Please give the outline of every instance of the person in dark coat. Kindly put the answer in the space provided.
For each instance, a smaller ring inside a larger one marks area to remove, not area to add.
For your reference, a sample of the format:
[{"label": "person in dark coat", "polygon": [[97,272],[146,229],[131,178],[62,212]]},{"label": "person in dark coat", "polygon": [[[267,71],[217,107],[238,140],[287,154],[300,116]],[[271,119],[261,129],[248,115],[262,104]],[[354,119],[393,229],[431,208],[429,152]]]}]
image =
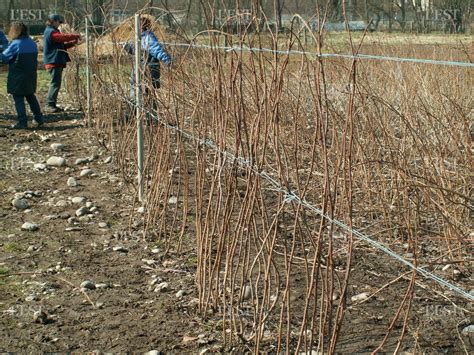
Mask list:
[{"label": "person in dark coat", "polygon": [[0,53],[8,47],[8,43],[9,43],[7,38],[2,30],[0,30]]},{"label": "person in dark coat", "polygon": [[56,14],[48,16],[47,26],[44,32],[44,64],[46,69],[50,73],[51,79],[50,85],[47,97],[47,105],[45,109],[48,112],[52,113],[61,112],[61,108],[57,107],[57,99],[59,91],[61,87],[63,69],[66,67],[66,63],[70,61],[70,58],[67,49],[72,47],[77,44],[80,38],[80,34],[62,34],[58,29],[63,20],[61,16]]},{"label": "person in dark coat", "polygon": [[18,129],[23,129],[27,128],[27,119],[25,103],[25,98],[34,116],[34,120],[39,128],[43,123],[43,117],[39,103],[35,95],[37,83],[37,79],[38,49],[36,43],[29,37],[27,28],[25,24],[20,22],[16,22],[11,25],[9,36],[12,41],[0,56],[1,62],[9,65],[7,84],[7,92],[13,96],[14,101],[17,114],[17,123],[11,128]]}]

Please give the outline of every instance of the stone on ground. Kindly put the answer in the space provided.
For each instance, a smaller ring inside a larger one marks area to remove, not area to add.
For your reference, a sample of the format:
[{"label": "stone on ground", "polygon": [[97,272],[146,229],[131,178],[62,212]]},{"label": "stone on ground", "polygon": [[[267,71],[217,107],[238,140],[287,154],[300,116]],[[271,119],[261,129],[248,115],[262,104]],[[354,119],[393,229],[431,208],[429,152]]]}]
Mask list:
[{"label": "stone on ground", "polygon": [[37,224],[28,222],[25,222],[21,227],[22,230],[29,231],[35,231],[39,228]]},{"label": "stone on ground", "polygon": [[49,166],[53,166],[60,167],[64,166],[66,162],[64,158],[55,156],[51,156],[47,161],[46,164]]},{"label": "stone on ground", "polygon": [[76,187],[78,185],[77,180],[73,177],[69,177],[67,181],[67,185],[70,187]]},{"label": "stone on ground", "polygon": [[16,209],[23,210],[27,209],[29,206],[29,204],[27,200],[22,198],[16,198],[12,200],[12,207],[13,205]]}]

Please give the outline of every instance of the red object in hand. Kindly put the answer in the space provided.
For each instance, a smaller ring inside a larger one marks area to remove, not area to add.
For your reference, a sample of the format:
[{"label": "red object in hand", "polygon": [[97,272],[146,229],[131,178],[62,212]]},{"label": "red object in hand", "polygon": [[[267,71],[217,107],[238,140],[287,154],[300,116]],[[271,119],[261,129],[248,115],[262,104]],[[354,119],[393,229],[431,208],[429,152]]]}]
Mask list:
[{"label": "red object in hand", "polygon": [[[64,43],[65,50],[66,49],[73,47],[81,37],[80,34],[65,34],[61,33],[58,31],[54,31],[51,35],[51,40],[56,43]],[[65,68],[67,66],[64,64],[46,64],[44,68],[49,69],[56,67],[61,67]]]},{"label": "red object in hand", "polygon": [[58,32],[53,32],[51,35],[51,40],[56,43],[70,43],[79,40],[80,36],[79,34],[65,34]]}]

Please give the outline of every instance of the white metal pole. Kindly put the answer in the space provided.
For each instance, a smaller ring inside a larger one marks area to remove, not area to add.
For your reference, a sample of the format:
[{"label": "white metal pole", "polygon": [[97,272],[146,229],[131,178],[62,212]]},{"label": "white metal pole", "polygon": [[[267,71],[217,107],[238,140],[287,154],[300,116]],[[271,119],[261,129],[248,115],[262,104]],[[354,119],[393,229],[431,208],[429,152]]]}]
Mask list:
[{"label": "white metal pole", "polygon": [[91,73],[90,50],[90,44],[89,23],[89,19],[87,15],[85,18],[85,26],[86,48],[86,84],[87,106],[86,110],[87,114],[87,122],[89,126],[91,119],[92,103],[91,82]]},{"label": "white metal pole", "polygon": [[135,89],[136,113],[137,135],[138,174],[139,198],[139,202],[144,202],[144,192],[143,169],[143,135],[142,112],[142,107],[143,101],[142,96],[141,73],[141,36],[140,15],[135,13],[135,67]]}]

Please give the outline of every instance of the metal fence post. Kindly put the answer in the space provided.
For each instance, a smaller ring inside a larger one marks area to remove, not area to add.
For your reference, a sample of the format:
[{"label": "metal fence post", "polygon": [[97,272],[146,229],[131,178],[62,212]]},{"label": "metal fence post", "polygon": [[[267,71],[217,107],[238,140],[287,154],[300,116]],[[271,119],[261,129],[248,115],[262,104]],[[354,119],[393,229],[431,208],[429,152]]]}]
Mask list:
[{"label": "metal fence post", "polygon": [[86,109],[87,115],[87,122],[89,127],[91,120],[92,103],[91,82],[91,72],[90,49],[90,43],[89,22],[89,18],[87,15],[85,18],[85,26],[86,48],[86,85],[87,105]]},{"label": "metal fence post", "polygon": [[135,13],[135,45],[134,43],[135,51],[135,93],[136,113],[137,135],[137,148],[138,170],[138,183],[139,201],[144,203],[144,192],[143,169],[143,149],[144,151],[143,142],[142,106],[143,102],[142,96],[141,69],[141,36],[140,15]]}]

